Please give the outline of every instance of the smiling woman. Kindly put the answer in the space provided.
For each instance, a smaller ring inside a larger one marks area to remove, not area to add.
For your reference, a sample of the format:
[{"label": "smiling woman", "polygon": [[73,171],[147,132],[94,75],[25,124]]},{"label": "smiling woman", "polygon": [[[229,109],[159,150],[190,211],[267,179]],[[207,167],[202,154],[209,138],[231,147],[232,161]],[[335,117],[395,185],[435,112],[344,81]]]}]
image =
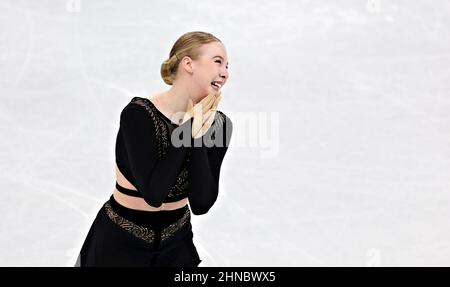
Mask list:
[{"label": "smiling woman", "polygon": [[[194,244],[191,222],[191,212],[196,215],[206,214],[218,198],[220,169],[231,138],[232,122],[223,112],[216,110],[221,97],[220,90],[228,79],[228,66],[225,48],[221,42],[211,34],[203,32],[191,32],[183,35],[175,42],[168,59],[161,65],[161,75],[165,83],[172,85],[170,89],[147,98],[135,97],[125,106],[120,115],[120,125],[116,140],[116,184],[110,199],[104,203],[90,228],[75,266],[198,266],[201,260]],[[172,133],[180,134],[180,130],[183,136],[188,135],[189,145],[180,145],[172,138]]]}]

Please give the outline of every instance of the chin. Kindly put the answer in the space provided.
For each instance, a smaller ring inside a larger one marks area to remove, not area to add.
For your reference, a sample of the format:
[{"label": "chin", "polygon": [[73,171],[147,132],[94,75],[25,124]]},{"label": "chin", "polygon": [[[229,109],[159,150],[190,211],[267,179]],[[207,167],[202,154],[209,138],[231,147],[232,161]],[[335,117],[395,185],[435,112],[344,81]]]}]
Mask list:
[{"label": "chin", "polygon": [[208,94],[211,93],[217,93],[222,89],[216,90],[215,90],[211,85],[208,89]]}]

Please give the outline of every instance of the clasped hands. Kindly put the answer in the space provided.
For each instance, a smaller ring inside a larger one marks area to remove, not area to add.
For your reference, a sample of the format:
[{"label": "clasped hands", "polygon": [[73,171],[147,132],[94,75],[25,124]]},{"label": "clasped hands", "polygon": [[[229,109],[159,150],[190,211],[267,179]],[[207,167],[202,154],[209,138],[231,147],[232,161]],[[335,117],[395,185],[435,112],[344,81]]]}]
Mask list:
[{"label": "clasped hands", "polygon": [[187,110],[183,118],[182,122],[184,123],[188,120],[193,117],[192,132],[192,138],[196,139],[202,137],[208,130],[211,126],[214,120],[218,105],[221,99],[221,91],[211,93],[196,104],[194,106],[192,99],[188,99],[188,105]]}]

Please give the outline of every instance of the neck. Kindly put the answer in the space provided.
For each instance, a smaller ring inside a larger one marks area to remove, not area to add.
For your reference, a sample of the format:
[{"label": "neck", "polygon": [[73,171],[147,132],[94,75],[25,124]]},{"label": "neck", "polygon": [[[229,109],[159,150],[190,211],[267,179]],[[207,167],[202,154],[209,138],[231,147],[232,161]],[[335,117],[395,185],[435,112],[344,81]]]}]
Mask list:
[{"label": "neck", "polygon": [[188,100],[191,99],[194,105],[203,97],[199,97],[199,91],[191,86],[187,83],[183,82],[178,82],[173,84],[169,90],[164,93],[164,100],[172,112],[181,112],[179,111],[186,112],[188,104]]},{"label": "neck", "polygon": [[166,103],[169,109],[173,112],[177,112],[186,111],[188,103],[188,101],[190,97],[186,90],[182,89],[178,86],[172,86],[169,90],[164,93],[164,100]]}]

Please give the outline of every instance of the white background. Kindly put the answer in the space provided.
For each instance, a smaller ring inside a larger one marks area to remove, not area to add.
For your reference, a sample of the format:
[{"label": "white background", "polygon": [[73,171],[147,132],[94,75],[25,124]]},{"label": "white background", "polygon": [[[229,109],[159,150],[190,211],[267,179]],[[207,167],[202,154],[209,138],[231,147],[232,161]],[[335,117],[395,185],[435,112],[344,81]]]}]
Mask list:
[{"label": "white background", "polygon": [[[169,88],[160,77],[160,66],[177,38],[188,31],[207,31],[220,38],[227,48],[230,78],[223,90],[219,108],[235,122],[232,144],[224,160],[221,173],[219,198],[207,215],[193,216],[194,240],[203,261],[201,266],[424,266],[449,265],[450,261],[450,132],[450,38],[450,3],[446,1],[388,1],[384,0],[308,1],[166,1],[84,1],[14,1],[0,0],[0,176],[0,266],[73,266],[91,223],[101,206],[109,197],[115,185],[114,152],[120,112],[133,96],[146,97]],[[273,121],[266,129],[272,134],[269,143],[262,138],[264,125],[258,125],[265,115]],[[244,138],[252,132],[254,145]]]}]

